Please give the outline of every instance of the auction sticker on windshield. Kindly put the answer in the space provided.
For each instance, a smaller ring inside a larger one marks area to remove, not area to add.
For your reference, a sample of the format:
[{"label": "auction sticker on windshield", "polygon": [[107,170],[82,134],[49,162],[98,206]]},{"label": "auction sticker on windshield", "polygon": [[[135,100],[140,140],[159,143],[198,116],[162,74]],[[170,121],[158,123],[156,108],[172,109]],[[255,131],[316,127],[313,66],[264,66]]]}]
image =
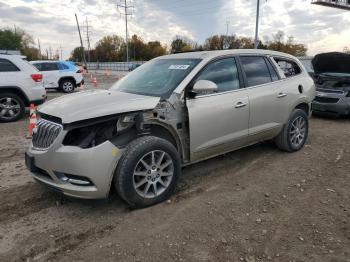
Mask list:
[{"label": "auction sticker on windshield", "polygon": [[172,65],[167,69],[174,70],[186,70],[191,66],[189,65]]}]

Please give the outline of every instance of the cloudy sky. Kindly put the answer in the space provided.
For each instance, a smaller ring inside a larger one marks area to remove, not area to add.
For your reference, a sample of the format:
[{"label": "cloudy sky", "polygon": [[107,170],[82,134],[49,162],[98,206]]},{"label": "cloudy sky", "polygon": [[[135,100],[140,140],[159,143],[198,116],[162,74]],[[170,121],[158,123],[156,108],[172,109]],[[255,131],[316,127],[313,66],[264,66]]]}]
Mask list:
[{"label": "cloudy sky", "polygon": [[[158,40],[169,45],[172,39],[177,35],[182,35],[201,43],[209,36],[213,34],[225,34],[228,28],[230,34],[253,37],[255,24],[256,0],[127,0],[133,8],[128,10],[134,14],[130,18],[130,34],[138,34],[145,40]],[[40,39],[42,50],[51,47],[53,51],[62,46],[64,58],[68,57],[72,49],[79,45],[79,38],[76,28],[74,13],[78,15],[81,26],[87,17],[90,27],[92,45],[105,35],[112,34],[125,35],[125,26],[124,19],[117,7],[119,0],[0,0],[0,28],[17,26],[25,30],[36,39]],[[311,5],[311,0],[261,0],[261,23],[260,38],[265,39],[271,39],[278,30],[282,30],[288,35],[294,36],[296,41],[306,44],[309,49],[309,56],[324,51],[342,51],[345,46],[350,46],[350,12],[341,10]],[[86,30],[82,30],[84,35]]]}]

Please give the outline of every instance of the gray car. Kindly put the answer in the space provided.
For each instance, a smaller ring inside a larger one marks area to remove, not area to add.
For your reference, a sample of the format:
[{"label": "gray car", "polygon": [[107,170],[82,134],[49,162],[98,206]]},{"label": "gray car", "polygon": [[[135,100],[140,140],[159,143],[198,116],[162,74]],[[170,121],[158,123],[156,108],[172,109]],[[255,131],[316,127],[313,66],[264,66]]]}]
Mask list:
[{"label": "gray car", "polygon": [[312,106],[313,113],[320,114],[334,115],[338,116],[350,114],[350,54],[338,53],[335,52],[331,53],[318,54],[312,61],[315,72],[316,94],[315,100],[313,101]]},{"label": "gray car", "polygon": [[26,164],[36,180],[66,195],[82,198],[106,198],[113,186],[121,198],[131,206],[137,208],[149,206],[165,200],[173,193],[182,167],[265,140],[275,139],[277,146],[284,151],[293,152],[300,150],[305,143],[308,135],[308,118],[315,93],[314,83],[302,65],[295,57],[282,53],[263,50],[227,50],[225,51],[198,52],[168,55],[154,59],[144,64],[119,81],[109,90],[94,90],[68,95],[48,102],[39,108],[40,119],[34,132],[32,142],[26,154]]}]

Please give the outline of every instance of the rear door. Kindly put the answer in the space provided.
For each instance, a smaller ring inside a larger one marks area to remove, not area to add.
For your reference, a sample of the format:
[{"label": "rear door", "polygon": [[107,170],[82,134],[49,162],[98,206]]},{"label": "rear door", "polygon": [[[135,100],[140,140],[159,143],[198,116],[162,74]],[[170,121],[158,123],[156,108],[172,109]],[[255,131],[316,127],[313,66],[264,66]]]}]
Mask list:
[{"label": "rear door", "polygon": [[57,88],[58,86],[58,82],[60,77],[58,64],[55,62],[45,62],[41,63],[40,71],[41,71],[43,75],[43,79],[44,87],[47,88]]},{"label": "rear door", "polygon": [[[4,58],[0,58],[0,87],[7,87],[12,86],[16,87],[23,80],[21,75],[21,71],[19,67],[18,67],[13,63],[9,60]],[[29,74],[27,78],[30,78]]]},{"label": "rear door", "polygon": [[190,140],[191,161],[195,161],[232,150],[245,144],[248,134],[249,106],[248,91],[242,88],[242,84],[237,63],[235,58],[231,57],[227,58],[222,58],[209,63],[195,79],[192,84],[199,80],[208,80],[217,84],[218,88],[218,92],[214,93],[199,93],[193,99],[187,98],[187,104],[189,118]]},{"label": "rear door", "polygon": [[269,60],[265,56],[253,55],[240,55],[240,61],[244,75],[245,83],[249,92],[250,109],[249,128],[249,136],[251,142],[265,139],[271,136],[272,137],[279,133],[283,125],[283,112],[281,112],[279,95],[280,91],[280,79]]}]

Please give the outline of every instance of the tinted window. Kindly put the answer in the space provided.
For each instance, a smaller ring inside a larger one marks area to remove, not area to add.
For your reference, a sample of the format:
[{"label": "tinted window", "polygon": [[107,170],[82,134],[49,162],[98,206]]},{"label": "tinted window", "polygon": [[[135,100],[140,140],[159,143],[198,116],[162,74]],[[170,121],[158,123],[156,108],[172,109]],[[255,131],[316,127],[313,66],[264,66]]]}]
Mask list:
[{"label": "tinted window", "polygon": [[59,70],[58,67],[57,63],[42,63],[41,66],[41,70],[39,71],[54,71]]},{"label": "tinted window", "polygon": [[70,68],[65,64],[63,63],[58,63],[59,69],[62,70],[66,70]]},{"label": "tinted window", "polygon": [[270,60],[267,60],[267,64],[269,68],[271,77],[272,79],[272,81],[278,81],[280,79],[275,69]]},{"label": "tinted window", "polygon": [[20,71],[17,66],[16,67],[13,63],[6,59],[0,59],[0,72],[9,72]]},{"label": "tinted window", "polygon": [[281,58],[273,58],[282,70],[287,78],[290,77],[297,75],[301,73],[301,70],[299,66],[293,61],[287,59]]},{"label": "tinted window", "polygon": [[247,80],[247,84],[249,87],[268,83],[272,81],[270,73],[264,57],[254,56],[244,56],[240,58]]},{"label": "tinted window", "polygon": [[238,72],[235,60],[234,58],[228,58],[213,62],[206,67],[201,73],[197,79],[197,80],[208,80],[213,82],[217,84],[218,88],[218,92],[222,92],[234,90],[239,89],[240,87]]},{"label": "tinted window", "polygon": [[36,64],[31,64],[38,69],[39,71],[43,71],[41,69],[41,64],[39,63],[34,63]]}]

